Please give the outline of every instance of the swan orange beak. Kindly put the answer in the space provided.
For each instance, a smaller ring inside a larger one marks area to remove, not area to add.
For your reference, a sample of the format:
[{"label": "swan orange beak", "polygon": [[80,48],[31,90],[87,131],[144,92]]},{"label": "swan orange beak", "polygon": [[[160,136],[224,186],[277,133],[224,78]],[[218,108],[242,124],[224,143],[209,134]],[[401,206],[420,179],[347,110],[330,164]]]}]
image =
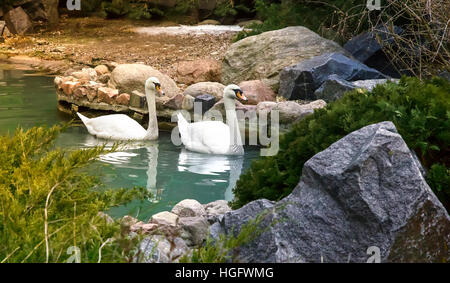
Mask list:
[{"label": "swan orange beak", "polygon": [[165,94],[162,90],[160,85],[156,85],[155,90],[156,88],[156,90],[160,96],[164,96]]},{"label": "swan orange beak", "polygon": [[242,93],[244,92],[238,91],[237,90],[236,95],[240,100],[246,101],[248,100],[247,97]]}]

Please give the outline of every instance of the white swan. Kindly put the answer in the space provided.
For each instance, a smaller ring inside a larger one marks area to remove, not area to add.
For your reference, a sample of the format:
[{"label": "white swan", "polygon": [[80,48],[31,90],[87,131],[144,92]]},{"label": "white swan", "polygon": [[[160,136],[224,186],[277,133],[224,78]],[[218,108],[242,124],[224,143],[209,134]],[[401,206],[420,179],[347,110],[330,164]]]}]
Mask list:
[{"label": "white swan", "polygon": [[226,115],[227,124],[217,121],[205,121],[192,123],[188,123],[181,113],[178,113],[178,127],[181,137],[181,141],[188,150],[202,153],[232,155],[244,155],[244,150],[242,144],[237,117],[235,110],[235,99],[247,100],[239,86],[235,85],[229,85],[224,90],[223,96]]},{"label": "white swan", "polygon": [[160,95],[164,95],[164,93],[161,89],[161,85],[159,81],[156,77],[150,77],[145,84],[145,92],[148,104],[149,118],[148,129],[146,130],[137,122],[128,116],[123,114],[117,114],[101,116],[96,118],[88,118],[77,112],[78,115],[86,127],[89,133],[99,138],[115,140],[156,140],[158,137],[158,127],[156,113],[155,95],[157,91]]}]

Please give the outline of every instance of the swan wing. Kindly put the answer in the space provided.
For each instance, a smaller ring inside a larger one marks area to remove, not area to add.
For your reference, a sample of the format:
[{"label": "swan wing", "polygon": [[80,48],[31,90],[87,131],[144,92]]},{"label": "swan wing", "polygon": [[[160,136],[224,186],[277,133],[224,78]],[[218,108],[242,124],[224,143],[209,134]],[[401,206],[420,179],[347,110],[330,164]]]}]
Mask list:
[{"label": "swan wing", "polygon": [[84,122],[90,134],[94,135],[100,138],[108,139],[121,140],[128,140],[143,139],[146,135],[146,130],[137,122],[133,119],[123,114],[112,114],[90,119]]},{"label": "swan wing", "polygon": [[229,126],[221,122],[215,121],[202,121],[204,122],[199,122],[188,124],[188,133],[189,137],[185,144],[186,148],[190,150],[203,153],[216,154],[225,154],[229,151],[230,137],[230,131]]}]

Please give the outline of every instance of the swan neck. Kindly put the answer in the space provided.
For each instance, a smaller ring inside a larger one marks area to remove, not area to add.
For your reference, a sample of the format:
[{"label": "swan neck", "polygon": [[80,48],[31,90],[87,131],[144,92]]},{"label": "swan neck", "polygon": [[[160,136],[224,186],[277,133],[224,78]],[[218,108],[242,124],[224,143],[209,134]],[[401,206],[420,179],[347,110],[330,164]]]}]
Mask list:
[{"label": "swan neck", "polygon": [[239,151],[242,149],[242,141],[240,133],[240,129],[237,117],[236,111],[235,100],[230,98],[224,98],[224,104],[226,113],[226,117],[227,125],[229,126],[230,130],[230,151],[234,152]]},{"label": "swan neck", "polygon": [[152,139],[150,140],[157,139],[158,137],[158,127],[156,111],[156,98],[155,91],[151,90],[150,90],[146,88],[145,91],[148,105],[149,119],[147,132],[146,139]]}]

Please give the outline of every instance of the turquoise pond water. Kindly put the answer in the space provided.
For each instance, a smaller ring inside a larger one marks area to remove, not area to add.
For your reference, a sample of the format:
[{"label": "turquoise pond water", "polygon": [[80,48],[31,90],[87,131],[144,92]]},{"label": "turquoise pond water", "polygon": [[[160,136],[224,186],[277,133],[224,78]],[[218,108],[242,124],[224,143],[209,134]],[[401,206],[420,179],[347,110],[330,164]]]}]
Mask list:
[{"label": "turquoise pond water", "polygon": [[[152,214],[166,210],[170,211],[177,202],[187,198],[195,199],[202,203],[206,203],[220,199],[232,200],[233,196],[232,190],[240,174],[249,166],[252,159],[258,158],[259,150],[247,147],[245,156],[219,156],[194,153],[172,144],[169,132],[160,132],[160,137],[158,141],[148,141],[129,144],[125,150],[100,157],[96,171],[91,173],[100,176],[107,187],[114,188],[141,186],[153,192],[155,198],[144,201],[136,201],[125,206],[114,208],[108,213],[115,217],[120,217],[124,215],[132,215],[146,221]],[[52,77],[37,74],[30,71],[25,71],[0,67],[0,134],[12,132],[19,126],[26,128],[42,125],[50,126],[65,121],[69,121],[72,117],[58,111],[55,91]],[[88,134],[84,126],[75,126],[60,135],[56,142],[57,147],[71,149],[86,148],[109,142],[103,140],[99,140]]]}]

